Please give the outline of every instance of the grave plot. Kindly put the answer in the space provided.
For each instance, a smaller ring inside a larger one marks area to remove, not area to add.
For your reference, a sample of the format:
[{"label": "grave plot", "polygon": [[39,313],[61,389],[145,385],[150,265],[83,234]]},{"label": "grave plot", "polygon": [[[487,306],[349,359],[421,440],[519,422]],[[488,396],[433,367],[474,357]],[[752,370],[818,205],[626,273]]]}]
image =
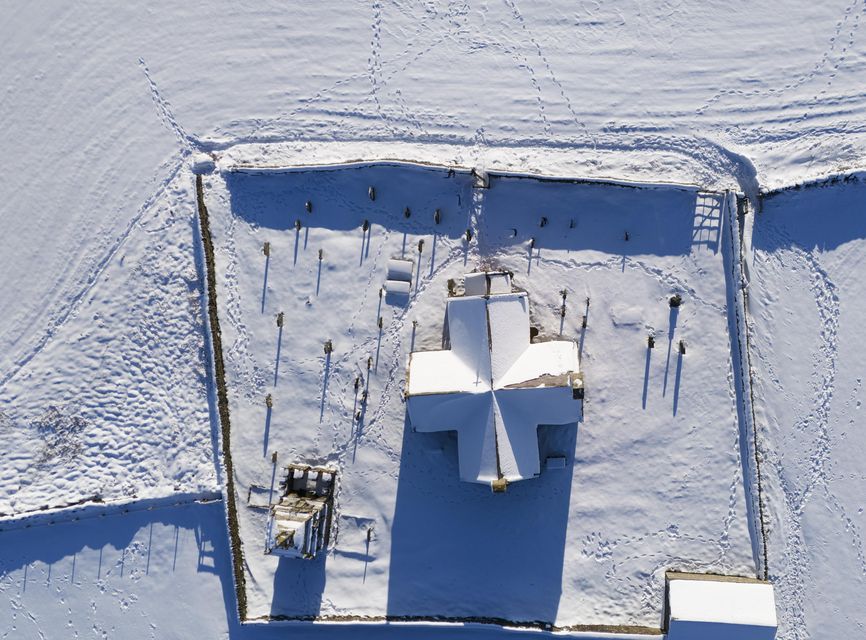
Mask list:
[{"label": "grave plot", "polygon": [[[720,196],[685,188],[644,188],[491,176],[488,188],[478,189],[467,172],[396,165],[365,165],[315,170],[213,175],[204,185],[216,252],[217,287],[232,424],[232,445],[249,619],[444,618],[557,625],[661,625],[665,571],[704,571],[755,576],[755,562],[747,519],[728,326]],[[475,270],[512,272],[514,290],[527,292],[532,341],[574,340],[585,390],[582,419],[572,424],[538,427],[539,476],[509,485],[504,492],[461,480],[454,432],[416,433],[408,420],[404,395],[409,352],[443,349],[448,294],[463,294],[464,275]],[[285,466],[294,463],[338,469],[330,546],[313,559],[278,558],[265,553],[269,496]]]}]

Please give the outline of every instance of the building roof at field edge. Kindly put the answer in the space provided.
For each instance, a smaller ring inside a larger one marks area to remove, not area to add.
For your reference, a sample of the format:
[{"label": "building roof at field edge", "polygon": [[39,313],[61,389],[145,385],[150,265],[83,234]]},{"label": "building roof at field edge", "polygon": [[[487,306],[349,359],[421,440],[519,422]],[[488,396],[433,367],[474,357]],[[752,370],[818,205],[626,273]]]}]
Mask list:
[{"label": "building roof at field edge", "polygon": [[532,478],[540,473],[537,427],[577,422],[581,414],[582,400],[575,398],[574,389],[581,386],[577,347],[573,339],[530,344],[528,294],[512,290],[510,273],[487,272],[466,275],[464,296],[449,298],[446,308],[447,333],[450,349],[411,353],[410,358],[407,400],[409,416],[413,429],[424,432],[446,430],[457,430],[460,474],[462,480],[491,484]]},{"label": "building roof at field edge", "polygon": [[667,617],[668,635],[670,639],[698,637],[714,640],[728,639],[771,640],[775,635],[777,624],[773,586],[768,582],[746,578],[700,574],[667,573]]}]

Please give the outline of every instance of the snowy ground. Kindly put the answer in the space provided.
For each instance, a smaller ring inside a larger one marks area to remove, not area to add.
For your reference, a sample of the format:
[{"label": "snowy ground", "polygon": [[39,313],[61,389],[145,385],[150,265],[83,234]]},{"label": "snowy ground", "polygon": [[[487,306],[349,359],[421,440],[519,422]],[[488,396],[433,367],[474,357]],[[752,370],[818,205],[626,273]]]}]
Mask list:
[{"label": "snowy ground", "polygon": [[[721,197],[688,189],[619,187],[495,177],[489,190],[472,190],[470,175],[438,169],[378,166],[256,175],[233,173],[211,177],[207,195],[217,255],[218,288],[233,428],[232,437],[251,616],[358,615],[481,617],[557,623],[660,626],[664,570],[675,568],[755,575],[746,515],[726,311],[726,284],[721,247]],[[542,455],[566,454],[569,467],[513,486],[504,497],[458,480],[455,438],[447,434],[416,434],[406,427],[402,392],[409,349],[440,348],[447,281],[482,265],[513,270],[516,284],[529,290],[533,322],[543,335],[578,339],[588,391],[584,421],[577,427],[542,428]],[[243,506],[248,489],[267,497],[275,450],[283,462],[330,463],[341,469],[338,542],[333,553],[318,562],[281,560],[263,555],[264,512]],[[387,259],[404,256],[415,261],[411,301],[378,297]],[[363,409],[352,384],[358,374],[369,391],[369,405]],[[675,292],[684,295],[684,305],[673,313],[666,302]],[[560,323],[561,289],[568,290],[568,314]],[[321,345],[330,338],[335,352],[327,360]],[[281,310],[286,316],[282,335],[274,320]],[[441,208],[442,225],[434,225],[433,209]],[[649,333],[656,335],[657,349],[646,348]],[[469,227],[475,232],[468,247],[462,234]],[[580,327],[590,297],[587,331]],[[687,343],[687,356],[677,354],[680,339]],[[367,386],[366,358],[375,363]],[[374,542],[366,544],[368,526],[375,530]],[[270,242],[270,258],[262,255],[263,242]],[[272,394],[273,411],[265,407],[265,395]],[[351,417],[362,407],[361,424]]]},{"label": "snowy ground", "polygon": [[461,154],[496,158],[522,148],[511,164],[543,169],[551,148],[569,154],[582,175],[688,179],[705,185],[731,179],[738,152],[753,160],[760,183],[770,186],[858,164],[866,147],[862,2],[845,0],[824,3],[740,2],[662,3],[650,9],[633,0],[608,7],[592,3],[497,3],[351,3],[336,10],[326,2],[286,8],[283,3],[257,3],[255,10],[227,2],[113,7],[31,3],[9,8],[4,21],[2,95],[7,156],[16,160],[0,178],[4,225],[15,225],[2,238],[4,309],[17,304],[0,321],[2,379],[64,320],[62,312],[99,271],[105,255],[191,145],[222,146],[253,141],[384,143],[395,154],[402,143],[452,143],[465,147]]},{"label": "snowy ground", "polygon": [[[859,0],[808,3],[768,2],[530,3],[496,2],[304,4],[264,3],[196,2],[117,6],[23,3],[6,8],[0,32],[0,97],[5,165],[0,190],[0,513],[19,512],[100,495],[113,499],[213,490],[216,485],[206,398],[200,377],[201,313],[193,310],[192,191],[184,161],[191,148],[214,149],[228,163],[237,157],[278,164],[390,157],[548,173],[696,183],[705,188],[773,186],[860,165],[866,148],[863,26],[866,4]],[[847,546],[832,548],[827,519],[857,546],[860,490],[838,488],[862,477],[850,446],[811,447],[785,431],[813,411],[799,403],[792,370],[811,371],[813,351],[783,351],[777,339],[773,349],[757,343],[756,365],[765,396],[773,474],[785,467],[793,501],[778,498],[774,535],[784,531],[784,555],[770,558],[773,575],[786,578],[782,636],[822,638],[823,624],[838,623],[848,633],[848,621],[830,612],[856,610],[861,577],[840,581],[825,567],[848,569]],[[832,416],[843,416],[842,398],[852,393],[858,336],[843,332],[844,314],[838,330]],[[829,272],[844,310],[856,304],[856,280]],[[812,450],[816,467],[832,487],[826,513],[816,505],[825,484],[809,481]],[[810,249],[821,265],[841,250],[819,251],[807,241],[814,229],[802,226],[795,247]],[[823,323],[809,320],[791,343],[818,344]],[[774,315],[780,319],[787,295],[778,272],[767,290],[780,292]],[[799,211],[800,192],[766,204]],[[56,606],[50,590],[46,599],[27,600],[31,613]],[[769,241],[765,255],[801,260]],[[816,393],[828,369],[816,361]],[[810,203],[820,215],[837,207]],[[756,313],[756,333],[767,318]],[[46,624],[47,638],[59,632]]]},{"label": "snowy ground", "polygon": [[[4,18],[0,80],[6,157],[14,159],[0,177],[0,271],[5,275],[0,302],[0,401],[27,433],[14,455],[33,459],[40,444],[27,426],[35,416],[30,408],[68,405],[69,395],[38,386],[33,361],[41,359],[43,369],[75,363],[67,375],[99,385],[116,383],[113,369],[95,370],[90,359],[71,352],[79,329],[66,329],[90,294],[117,301],[120,279],[97,284],[124,246],[140,252],[148,237],[133,231],[178,172],[190,148],[226,149],[240,143],[279,142],[294,164],[312,157],[330,161],[364,157],[409,157],[561,174],[694,182],[705,187],[775,185],[856,165],[866,149],[863,28],[864,3],[663,3],[650,9],[634,1],[605,7],[594,4],[516,3],[353,3],[336,9],[324,2],[286,8],[282,3],[258,3],[254,11],[229,3],[192,3],[104,8],[33,2],[9,8]],[[19,485],[18,463],[4,464],[3,512],[11,507],[10,489]],[[174,485],[176,472],[156,472],[159,484]],[[152,479],[130,481],[140,494],[152,487]],[[93,482],[69,492],[86,498]],[[45,495],[34,496],[32,507],[45,504]],[[39,357],[53,343],[53,354]]]},{"label": "snowy ground", "polygon": [[[414,625],[324,625],[295,624],[291,627],[241,626],[233,613],[235,605],[223,504],[216,503],[158,507],[122,513],[117,510],[78,512],[78,521],[2,531],[0,542],[0,639],[19,640],[63,638],[230,638],[234,640],[272,640],[285,637],[318,639],[395,638],[427,638],[443,634],[443,629]],[[447,628],[448,638],[482,640],[502,636],[494,629],[471,626]],[[509,631],[508,636],[517,640],[538,639],[538,632]],[[598,637],[587,634],[580,637],[590,640]]]},{"label": "snowy ground", "polygon": [[[194,504],[146,509],[125,514],[97,507],[77,514],[79,521],[3,531],[0,549],[0,637],[12,639],[118,637],[142,638],[221,637],[229,627],[234,595],[226,571],[230,565],[222,503]],[[212,611],[213,615],[189,615],[198,610]]]},{"label": "snowy ground", "polygon": [[863,363],[866,358],[862,324],[866,315],[863,273],[866,264],[866,185],[863,181],[782,193],[765,201],[763,210],[755,222],[750,296],[759,424],[767,430],[761,441],[767,458],[764,467],[772,525],[769,543],[771,576],[778,585],[777,600],[783,625],[780,638],[822,638],[862,636],[866,627],[863,607],[844,605],[866,589],[866,557],[864,551],[866,476],[861,453],[866,445],[863,423]]},{"label": "snowy ground", "polygon": [[197,268],[193,181],[188,169],[176,175],[142,211],[90,285],[63,309],[64,319],[47,341],[7,374],[0,393],[0,515],[19,514],[37,509],[62,506],[97,496],[104,500],[124,500],[217,490],[206,388],[200,272]]}]

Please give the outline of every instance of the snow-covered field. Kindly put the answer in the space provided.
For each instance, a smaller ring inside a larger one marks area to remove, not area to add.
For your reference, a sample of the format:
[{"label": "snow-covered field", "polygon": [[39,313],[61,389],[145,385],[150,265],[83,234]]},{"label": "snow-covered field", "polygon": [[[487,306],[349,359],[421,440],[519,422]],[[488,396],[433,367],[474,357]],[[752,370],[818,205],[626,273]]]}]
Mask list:
[{"label": "snow-covered field", "polygon": [[[150,510],[77,512],[78,521],[2,531],[0,550],[0,638],[14,640],[53,638],[227,638],[238,640],[274,640],[289,637],[319,640],[368,638],[427,639],[443,635],[443,628],[418,625],[327,625],[295,624],[291,627],[241,626],[233,612],[235,605],[223,504],[217,503],[154,507]],[[484,640],[502,635],[494,629],[471,625],[447,627],[448,638]],[[539,633],[510,630],[508,635],[515,640],[536,640]],[[581,638],[601,640],[587,633]],[[606,635],[605,640],[621,637]]]},{"label": "snow-covered field", "polygon": [[77,513],[79,521],[5,530],[0,548],[0,637],[4,638],[146,638],[221,637],[230,627],[234,594],[227,571],[230,565],[222,504],[217,503],[159,507],[123,513],[99,508]]},{"label": "snow-covered field", "polygon": [[117,40],[91,31],[92,21],[58,7],[32,7],[37,16],[21,5],[7,8],[3,24],[2,109],[7,170],[1,176],[0,271],[0,425],[0,514],[19,513],[100,495],[108,500],[215,488],[210,430],[201,362],[203,343],[194,252],[191,177],[174,151],[175,139],[154,120],[153,104],[140,68],[130,67],[130,76],[117,70]]},{"label": "snow-covered field", "polygon": [[786,638],[856,637],[866,632],[866,616],[861,606],[850,606],[851,598],[866,593],[866,550],[864,546],[866,495],[866,470],[862,455],[866,442],[863,426],[863,383],[866,349],[862,338],[866,304],[863,275],[866,264],[866,183],[859,181],[781,193],[765,201],[762,213],[757,216],[752,243],[752,278],[749,286],[759,422],[765,429],[761,445],[767,459],[763,466],[772,517],[769,544],[771,577],[778,583],[777,598]]},{"label": "snow-covered field", "polygon": [[[109,501],[208,492],[217,489],[212,424],[202,365],[201,269],[196,267],[192,178],[185,164],[191,149],[213,150],[222,161],[281,165],[372,158],[399,158],[550,174],[693,183],[707,189],[773,187],[862,165],[866,141],[866,56],[863,0],[818,3],[754,2],[504,2],[254,4],[188,2],[102,7],[96,4],[20,3],[4,8],[0,45],[0,107],[5,163],[0,190],[0,514],[15,514],[99,496]],[[790,192],[767,201],[755,234],[751,302],[758,422],[766,454],[771,576],[780,582],[781,637],[835,637],[860,633],[858,607],[862,586],[861,513],[862,467],[856,457],[859,292],[855,266],[864,199],[833,190]],[[61,598],[49,589],[29,595],[24,610],[48,620],[38,628],[47,637],[67,637],[56,615]],[[105,608],[88,609],[99,585],[81,585],[80,628],[105,626]],[[0,547],[20,549],[12,573],[40,560],[38,548],[1,533]],[[139,606],[158,613],[167,596],[140,590]],[[200,619],[224,619],[224,601],[213,597]],[[588,362],[597,325],[594,307],[586,344]],[[575,452],[592,433],[588,420],[580,425]],[[689,382],[690,351],[683,366],[683,391]],[[785,318],[784,308],[800,309],[795,319]],[[760,306],[762,286],[773,306]]]},{"label": "snow-covered field", "polygon": [[66,317],[53,335],[7,375],[0,400],[0,514],[7,516],[50,507],[63,506],[96,496],[109,501],[217,490],[206,387],[200,273],[196,266],[196,228],[190,211],[194,206],[194,189],[188,169],[175,177],[143,212],[92,283],[63,309]]}]

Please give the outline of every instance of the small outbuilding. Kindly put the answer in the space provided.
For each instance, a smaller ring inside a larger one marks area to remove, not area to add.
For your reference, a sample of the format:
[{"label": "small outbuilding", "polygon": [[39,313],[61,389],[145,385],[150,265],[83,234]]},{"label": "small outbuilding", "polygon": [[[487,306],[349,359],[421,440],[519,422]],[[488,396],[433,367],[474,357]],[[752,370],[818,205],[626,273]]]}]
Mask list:
[{"label": "small outbuilding", "polygon": [[266,553],[289,558],[313,558],[329,544],[336,470],[327,468],[293,464],[286,467],[280,486],[280,496],[277,502],[270,505],[266,541]]},{"label": "small outbuilding", "polygon": [[665,622],[668,640],[772,640],[776,636],[777,622],[773,586],[768,582],[750,578],[689,573],[667,572],[666,580]]}]

